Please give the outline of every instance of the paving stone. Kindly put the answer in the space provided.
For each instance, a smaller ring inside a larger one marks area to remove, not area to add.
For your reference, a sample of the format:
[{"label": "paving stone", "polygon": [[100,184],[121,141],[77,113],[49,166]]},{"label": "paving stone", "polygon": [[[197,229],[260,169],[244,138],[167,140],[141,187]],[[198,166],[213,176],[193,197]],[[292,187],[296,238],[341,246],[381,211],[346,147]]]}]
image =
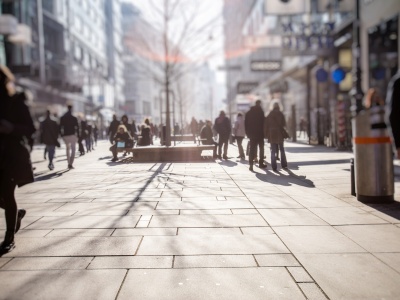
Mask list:
[{"label": "paving stone", "polygon": [[15,258],[5,266],[4,266],[2,270],[17,270],[21,271],[48,270],[69,270],[86,269],[90,263],[93,259],[93,257],[30,257],[28,258],[22,257]]},{"label": "paving stone", "polygon": [[133,210],[137,211],[148,210],[154,210],[158,202],[155,201],[151,202],[142,203],[136,202],[125,202],[113,201],[115,202],[91,203],[68,203],[59,208],[58,210],[86,211],[87,210],[104,210],[102,211],[111,210]]},{"label": "paving stone", "polygon": [[[18,231],[18,236],[21,237],[43,237],[50,233],[51,231],[50,229],[46,230],[26,230],[20,229],[22,230]],[[1,232],[0,234],[1,236]]]},{"label": "paving stone", "polygon": [[222,238],[218,235],[211,235],[204,239],[204,236],[182,235],[176,236],[144,236],[137,255],[181,255],[236,254],[257,254],[280,253],[288,253],[287,249],[281,241],[274,235],[261,235],[257,236],[243,235],[226,235]]},{"label": "paving stone", "polygon": [[400,292],[400,274],[390,268],[370,254],[300,254],[296,256],[330,299],[397,299]]},{"label": "paving stone", "polygon": [[242,235],[242,233],[239,228],[179,228],[178,231],[178,235],[191,235],[195,236],[202,235]]},{"label": "paving stone", "polygon": [[400,272],[400,253],[374,253],[374,257],[375,256],[382,261],[387,265],[392,268],[396,270],[399,274]]},{"label": "paving stone", "polygon": [[396,209],[397,210],[379,211],[375,211],[371,212],[373,215],[378,217],[390,223],[395,224],[400,224],[400,210]]},{"label": "paving stone", "polygon": [[122,237],[131,236],[175,236],[177,233],[177,228],[134,228],[130,229],[117,229],[113,232],[112,236],[118,236]]},{"label": "paving stone", "polygon": [[388,222],[360,209],[355,207],[341,207],[339,208],[310,208],[310,210],[322,219],[328,223],[332,225],[337,225],[360,224],[384,224]]},{"label": "paving stone", "polygon": [[314,281],[304,269],[305,268],[298,266],[300,267],[288,267],[288,270],[291,274],[297,283],[304,282],[314,282]]},{"label": "paving stone", "polygon": [[[18,238],[18,235],[16,238],[16,243],[17,247],[11,252],[4,255],[4,257],[24,257],[47,256],[85,256],[114,255],[133,255],[138,247],[141,237],[58,237],[36,238]],[[23,245],[23,247],[17,245]]]},{"label": "paving stone", "polygon": [[121,289],[118,299],[132,299],[132,294],[139,299],[159,299],[161,294],[165,300],[172,299],[176,300],[185,299],[255,299],[304,299],[302,293],[284,268],[234,268],[220,269],[204,268],[202,269],[137,270],[129,270],[128,274]]},{"label": "paving stone", "polygon": [[288,227],[274,227],[272,228],[290,250],[292,253],[345,253],[364,252],[366,251],[354,242],[330,226],[292,226]]},{"label": "paving stone", "polygon": [[170,209],[231,209],[254,208],[252,204],[248,200],[242,201],[233,200],[225,201],[199,201],[185,200],[187,201],[164,202],[160,202],[157,207],[157,210]]},{"label": "paving stone", "polygon": [[128,211],[129,210],[115,210],[111,209],[106,210],[102,209],[87,209],[89,210],[80,211],[73,215],[78,216],[123,216],[127,215]]},{"label": "paving stone", "polygon": [[51,228],[55,229],[82,228],[130,228],[128,227],[134,228],[139,219],[139,216],[124,216],[120,217],[112,216],[73,216],[69,217],[44,217],[27,227],[27,229],[46,229]]},{"label": "paving stone", "polygon": [[174,268],[228,268],[251,267],[258,267],[252,255],[199,255],[197,256],[176,256],[174,262]]},{"label": "paving stone", "polygon": [[295,266],[299,266],[299,264],[295,258],[292,254],[270,254],[266,255],[255,255],[255,257],[257,261],[259,266],[264,267],[284,267]]},{"label": "paving stone", "polygon": [[0,257],[0,269],[7,263],[13,258],[6,258]]},{"label": "paving stone", "polygon": [[250,215],[259,214],[259,212],[255,209],[232,209],[232,213],[234,214],[241,215]]},{"label": "paving stone", "polygon": [[[21,223],[21,230],[24,229],[25,229],[36,222],[40,219],[42,218],[37,216],[36,217],[27,215],[27,216],[24,217]],[[4,218],[0,218],[0,231],[6,230],[6,223]]]},{"label": "paving stone", "polygon": [[260,214],[262,215],[271,226],[277,226],[298,225],[328,225],[325,222],[306,209],[259,209]]},{"label": "paving stone", "polygon": [[264,197],[260,198],[256,197],[249,197],[250,200],[254,207],[259,208],[302,208],[304,207],[291,198],[287,196],[283,196],[279,197]]},{"label": "paving stone", "polygon": [[241,227],[241,229],[244,235],[264,235],[275,234],[271,227]]},{"label": "paving stone", "polygon": [[323,208],[325,207],[329,208],[330,207],[348,207],[351,205],[347,203],[336,198],[335,197],[328,194],[324,193],[317,195],[310,195],[306,193],[299,191],[298,195],[297,193],[291,196],[291,197],[303,206],[308,208],[317,207]]},{"label": "paving stone", "polygon": [[27,272],[15,271],[5,271],[0,272],[0,281],[2,284],[0,299],[41,299],[45,300],[58,299],[62,300],[79,299],[95,299],[102,300],[115,299],[127,270],[67,270],[51,271],[31,271]]},{"label": "paving stone", "polygon": [[327,299],[326,297],[318,286],[314,283],[298,283],[299,286],[303,292],[309,300],[322,300]]},{"label": "paving stone", "polygon": [[230,227],[253,226],[264,226],[268,224],[263,220],[261,216],[257,215],[179,215],[177,216],[154,216],[151,221],[149,227]]},{"label": "paving stone", "polygon": [[400,228],[390,224],[391,225],[370,225],[348,226],[339,226],[335,228],[338,230],[365,249],[370,252],[400,252]]},{"label": "paving stone", "polygon": [[210,210],[212,209],[205,210],[199,209],[201,210],[194,209],[192,210],[180,210],[180,214],[183,215],[231,215],[232,213],[232,211],[228,209]]},{"label": "paving stone", "polygon": [[168,268],[172,268],[173,256],[114,256],[112,257],[96,257],[90,264],[89,269],[143,269],[154,268],[159,269]]},{"label": "paving stone", "polygon": [[46,235],[46,237],[96,237],[109,236],[113,233],[114,229],[93,229],[87,228],[85,229],[56,229],[52,230],[49,234]]}]

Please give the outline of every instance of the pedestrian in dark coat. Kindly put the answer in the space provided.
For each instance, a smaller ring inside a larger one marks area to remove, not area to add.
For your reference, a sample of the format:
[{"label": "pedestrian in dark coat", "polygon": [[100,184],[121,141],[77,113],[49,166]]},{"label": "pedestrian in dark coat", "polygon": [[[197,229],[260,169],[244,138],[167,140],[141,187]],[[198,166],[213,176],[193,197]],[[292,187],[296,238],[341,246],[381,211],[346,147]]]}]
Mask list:
[{"label": "pedestrian in dark coat", "polygon": [[394,148],[398,159],[400,159],[400,99],[400,70],[391,80],[389,84],[386,102],[386,106],[387,122],[390,128],[392,135]]},{"label": "pedestrian in dark coat", "polygon": [[259,163],[259,168],[265,168],[267,164],[264,164],[264,118],[265,120],[264,112],[261,107],[261,101],[257,100],[255,105],[247,113],[245,117],[245,129],[247,137],[250,139],[249,167],[250,171],[253,171],[253,166],[254,160],[256,156],[257,147],[259,147],[260,156]]},{"label": "pedestrian in dark coat", "polygon": [[47,111],[46,113],[46,117],[40,124],[40,135],[41,143],[45,144],[46,149],[49,155],[49,163],[48,167],[51,171],[52,170],[54,169],[53,158],[54,160],[55,151],[55,147],[60,147],[60,143],[58,142],[59,128],[58,130],[59,127],[56,121],[51,117],[50,112],[51,111]]},{"label": "pedestrian in dark coat", "polygon": [[72,105],[67,105],[68,111],[61,117],[60,122],[60,133],[63,139],[66,146],[66,151],[68,167],[70,169],[74,169],[73,164],[75,157],[76,145],[79,139],[80,134],[79,129],[78,119],[72,114]]},{"label": "pedestrian in dark coat", "polygon": [[13,85],[15,80],[13,75],[6,67],[0,66],[0,207],[5,210],[6,228],[6,233],[3,241],[0,246],[0,252],[5,253],[10,251],[15,247],[14,239],[14,235],[19,229],[21,224],[21,220],[25,215],[26,211],[23,209],[18,209],[14,194],[16,186],[22,186],[34,181],[31,161],[30,156],[32,136],[35,131],[34,125],[28,108],[25,103],[26,99],[25,93],[15,93],[15,89]]},{"label": "pedestrian in dark coat", "polygon": [[224,148],[223,151],[223,159],[228,159],[227,154],[229,139],[231,132],[231,123],[229,118],[227,118],[224,111],[221,111],[219,117],[215,119],[214,126],[214,130],[218,133],[219,137],[218,146],[218,153],[217,158],[221,159],[222,146]]},{"label": "pedestrian in dark coat", "polygon": [[265,123],[265,129],[264,131],[267,139],[270,144],[271,148],[271,165],[274,171],[277,171],[276,154],[279,148],[281,155],[280,161],[282,168],[287,168],[287,162],[284,147],[284,135],[286,124],[285,118],[283,114],[280,110],[280,106],[278,102],[273,102],[272,110],[266,118]]},{"label": "pedestrian in dark coat", "polygon": [[117,132],[118,128],[118,127],[120,124],[120,123],[117,119],[116,115],[113,115],[113,119],[111,123],[110,124],[108,132],[110,143],[113,144],[114,137]]},{"label": "pedestrian in dark coat", "polygon": [[212,128],[212,124],[210,120],[206,120],[206,122],[202,129],[201,128],[200,136],[202,140],[202,144],[205,145],[213,145],[215,146],[213,150],[213,158],[216,158],[216,151],[218,144],[214,140]]}]

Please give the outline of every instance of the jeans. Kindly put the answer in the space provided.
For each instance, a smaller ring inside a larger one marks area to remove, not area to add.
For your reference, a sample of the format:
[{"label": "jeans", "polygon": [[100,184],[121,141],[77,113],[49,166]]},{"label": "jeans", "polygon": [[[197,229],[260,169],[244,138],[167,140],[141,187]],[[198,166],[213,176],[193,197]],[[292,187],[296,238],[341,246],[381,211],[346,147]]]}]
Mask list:
[{"label": "jeans", "polygon": [[229,139],[229,136],[221,136],[220,134],[219,138],[218,149],[218,155],[221,156],[222,148],[223,146],[223,155],[226,156],[227,156],[227,152]]},{"label": "jeans", "polygon": [[260,155],[259,164],[262,165],[264,160],[264,139],[262,138],[256,138],[254,139],[250,139],[250,144],[249,163],[251,165],[253,165],[253,162],[257,155],[257,147],[259,147],[260,151]]},{"label": "jeans", "polygon": [[282,168],[286,168],[287,166],[287,162],[284,148],[284,144],[283,142],[279,144],[271,144],[271,165],[273,170],[277,170],[276,153],[278,152],[278,148],[281,154],[281,156],[280,160]]},{"label": "jeans", "polygon": [[239,152],[239,156],[241,157],[245,157],[245,156],[242,144],[244,137],[236,136],[236,139]]},{"label": "jeans", "polygon": [[66,145],[66,149],[67,161],[69,166],[72,166],[74,161],[76,148],[76,144],[78,140],[77,136],[73,135],[68,135],[70,136],[63,136],[63,139]]},{"label": "jeans", "polygon": [[46,145],[46,149],[48,153],[49,159],[49,164],[52,164],[53,162],[54,157],[55,153],[55,147],[57,146],[53,145]]}]

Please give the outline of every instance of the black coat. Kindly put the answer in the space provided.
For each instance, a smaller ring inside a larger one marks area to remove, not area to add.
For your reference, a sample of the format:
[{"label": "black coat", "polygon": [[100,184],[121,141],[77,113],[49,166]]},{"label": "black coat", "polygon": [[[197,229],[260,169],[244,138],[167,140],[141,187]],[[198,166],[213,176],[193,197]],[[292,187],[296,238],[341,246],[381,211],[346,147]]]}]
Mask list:
[{"label": "black coat", "polygon": [[265,121],[265,130],[266,136],[268,139],[269,143],[274,144],[280,144],[284,142],[284,136],[283,134],[286,124],[285,118],[282,112],[278,109],[273,109],[266,118]]},{"label": "black coat", "polygon": [[59,145],[58,138],[59,132],[59,128],[57,122],[49,117],[48,117],[40,123],[40,134],[41,143],[45,144],[46,145],[58,146]]},{"label": "black coat", "polygon": [[108,135],[112,134],[111,135],[111,137],[115,137],[114,136],[118,129],[118,127],[120,124],[121,123],[117,120],[113,120],[110,124],[109,130],[108,131]]},{"label": "black coat", "polygon": [[215,131],[221,136],[219,137],[229,137],[231,133],[231,126],[230,119],[225,116],[219,116],[219,117],[215,119],[214,126]]},{"label": "black coat", "polygon": [[264,137],[264,118],[265,120],[264,112],[260,106],[254,106],[246,113],[245,120],[245,129],[247,137],[251,139],[263,139]]},{"label": "black coat", "polygon": [[67,136],[74,135],[79,136],[79,128],[78,119],[72,115],[72,113],[68,111],[68,112],[63,115],[60,119],[60,132],[61,136]]},{"label": "black coat", "polygon": [[213,134],[212,130],[210,126],[205,125],[201,130],[201,131],[200,135],[201,139],[205,139],[205,141],[202,141],[202,144],[205,145],[213,145],[214,143]]},{"label": "black coat", "polygon": [[388,122],[390,126],[396,149],[400,148],[400,71],[392,78],[389,84],[386,102],[386,111],[388,118]]},{"label": "black coat", "polygon": [[26,97],[24,93],[17,94],[12,97],[8,97],[4,91],[0,91],[0,120],[5,120],[9,122],[13,125],[13,130],[8,134],[0,134],[0,169],[4,176],[12,178],[17,185],[21,186],[34,181],[31,161],[30,156],[32,137],[35,131],[35,128],[28,108],[25,103]]}]

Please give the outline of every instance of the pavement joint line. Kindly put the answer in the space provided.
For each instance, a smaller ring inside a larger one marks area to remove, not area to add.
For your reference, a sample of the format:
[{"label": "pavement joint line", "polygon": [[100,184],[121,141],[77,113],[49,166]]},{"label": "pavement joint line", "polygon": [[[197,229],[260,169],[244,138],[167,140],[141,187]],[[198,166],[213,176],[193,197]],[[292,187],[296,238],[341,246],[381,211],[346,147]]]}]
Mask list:
[{"label": "pavement joint line", "polygon": [[88,270],[89,267],[96,257],[97,256],[93,256],[92,259],[88,264],[85,269]]},{"label": "pavement joint line", "polygon": [[254,254],[252,254],[252,255],[257,267],[261,267],[260,266]]},{"label": "pavement joint line", "polygon": [[121,282],[120,286],[117,293],[116,292],[115,300],[117,300],[126,280],[129,270],[130,269],[126,269],[126,272],[122,281]]},{"label": "pavement joint line", "polygon": [[136,256],[138,252],[142,242],[144,238],[144,236],[141,236],[141,238],[138,245],[136,250],[134,254],[134,256]]}]

